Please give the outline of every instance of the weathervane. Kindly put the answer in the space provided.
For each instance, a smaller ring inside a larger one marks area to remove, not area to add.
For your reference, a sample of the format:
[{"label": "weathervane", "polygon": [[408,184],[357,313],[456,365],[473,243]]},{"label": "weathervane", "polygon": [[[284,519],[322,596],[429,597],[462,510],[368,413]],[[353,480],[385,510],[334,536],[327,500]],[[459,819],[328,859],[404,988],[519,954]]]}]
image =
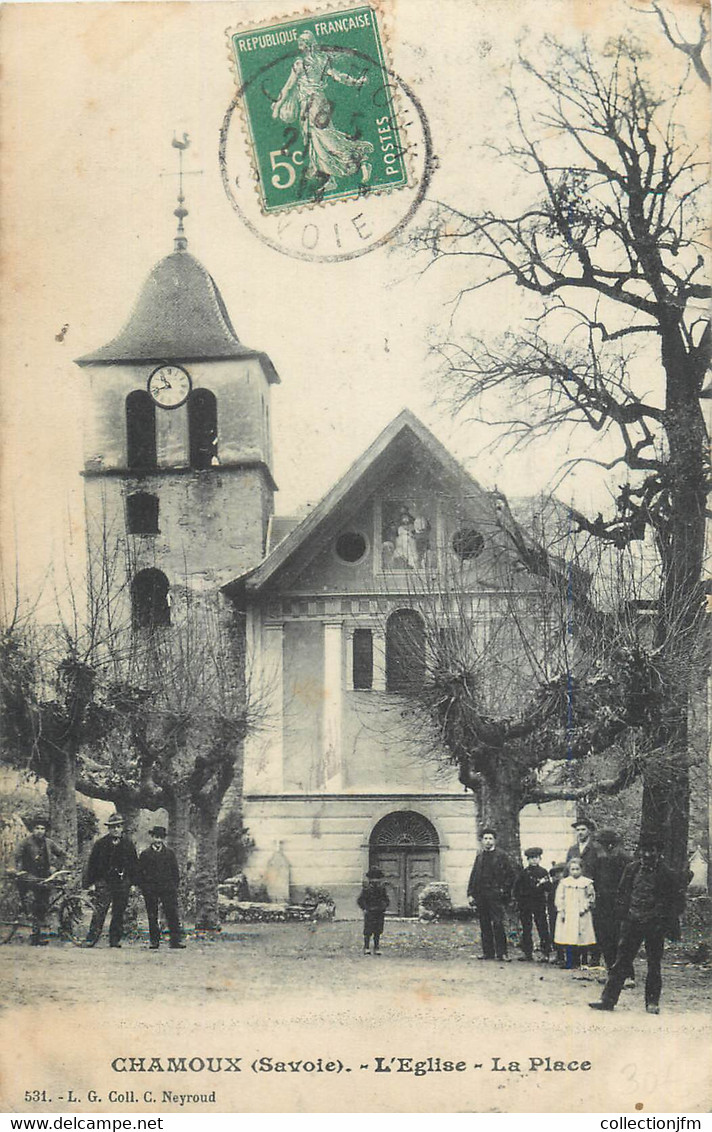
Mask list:
[{"label": "weathervane", "polygon": [[[191,174],[201,174],[202,170],[183,171],[183,152],[190,146],[190,139],[188,133],[184,133],[181,141],[174,133],[171,145],[178,150],[179,162],[178,174],[179,178],[178,207],[173,211],[178,220],[178,225],[174,245],[176,251],[185,251],[187,247],[187,239],[184,228],[184,220],[189,211],[184,207],[185,199],[183,188],[183,176]],[[174,174],[162,174],[166,175],[176,175]]]}]

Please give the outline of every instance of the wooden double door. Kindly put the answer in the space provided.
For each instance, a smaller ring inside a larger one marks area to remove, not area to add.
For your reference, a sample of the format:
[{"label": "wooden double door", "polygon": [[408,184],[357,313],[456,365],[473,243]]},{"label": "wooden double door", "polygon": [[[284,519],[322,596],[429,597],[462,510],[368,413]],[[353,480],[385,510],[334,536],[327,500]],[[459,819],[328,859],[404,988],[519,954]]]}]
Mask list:
[{"label": "wooden double door", "polygon": [[423,848],[412,846],[394,846],[373,848],[370,857],[372,866],[376,866],[383,871],[390,902],[388,910],[388,914],[409,917],[418,915],[418,897],[421,890],[432,881],[439,878],[439,855],[437,847]]}]

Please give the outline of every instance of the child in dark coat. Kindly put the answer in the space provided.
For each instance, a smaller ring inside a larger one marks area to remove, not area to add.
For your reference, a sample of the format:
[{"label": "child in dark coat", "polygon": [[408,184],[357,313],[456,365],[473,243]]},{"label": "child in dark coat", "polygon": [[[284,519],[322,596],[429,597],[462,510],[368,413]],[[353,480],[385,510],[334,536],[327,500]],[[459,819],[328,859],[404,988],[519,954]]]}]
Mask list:
[{"label": "child in dark coat", "polygon": [[384,874],[380,869],[373,867],[368,871],[360,893],[357,899],[357,903],[364,913],[363,939],[364,943],[364,955],[370,955],[370,941],[373,936],[373,955],[381,955],[379,945],[384,926],[385,912],[389,905],[389,900],[384,881]]},{"label": "child in dark coat", "polygon": [[547,918],[547,895],[553,886],[549,874],[541,865],[543,851],[538,846],[526,849],[527,866],[518,874],[513,887],[513,895],[517,903],[522,927],[522,935],[521,946],[523,954],[520,958],[525,961],[531,961],[533,957],[532,926],[535,922],[539,938],[542,959],[548,961],[551,950],[551,942]]}]

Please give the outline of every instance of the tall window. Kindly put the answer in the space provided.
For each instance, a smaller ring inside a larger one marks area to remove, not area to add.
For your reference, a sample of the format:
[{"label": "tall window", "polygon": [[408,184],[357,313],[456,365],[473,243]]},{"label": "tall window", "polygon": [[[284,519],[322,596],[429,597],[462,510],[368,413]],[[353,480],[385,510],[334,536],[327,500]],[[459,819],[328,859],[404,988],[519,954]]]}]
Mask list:
[{"label": "tall window", "polygon": [[373,683],[373,642],[371,629],[360,628],[353,631],[353,688],[357,690],[371,690]]},{"label": "tall window", "polygon": [[134,629],[152,629],[170,625],[170,610],[169,583],[165,574],[153,567],[140,571],[131,581],[132,621]]},{"label": "tall window", "polygon": [[146,390],[134,390],[126,397],[127,463],[127,467],[133,469],[148,469],[156,467],[157,460],[155,416],[155,404]]},{"label": "tall window", "polygon": [[159,502],[158,497],[149,493],[139,492],[128,496],[126,501],[127,529],[129,534],[155,534],[159,532],[158,520],[159,514]]},{"label": "tall window", "polygon": [[200,388],[192,391],[188,399],[189,442],[190,446],[190,466],[196,469],[205,469],[211,467],[217,460],[218,451],[217,414],[217,401],[215,395],[209,390]]},{"label": "tall window", "polygon": [[409,693],[418,691],[422,685],[425,677],[425,630],[422,617],[413,609],[401,609],[395,611],[388,619],[386,626],[386,688],[388,692]]}]

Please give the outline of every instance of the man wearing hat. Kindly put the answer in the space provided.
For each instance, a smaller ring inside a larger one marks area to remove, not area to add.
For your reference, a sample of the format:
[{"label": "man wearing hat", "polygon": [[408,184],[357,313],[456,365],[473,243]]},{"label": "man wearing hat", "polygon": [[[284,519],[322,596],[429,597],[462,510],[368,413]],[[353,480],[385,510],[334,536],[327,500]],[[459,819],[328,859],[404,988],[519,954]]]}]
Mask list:
[{"label": "man wearing hat", "polygon": [[582,875],[596,881],[596,870],[599,851],[594,839],[594,835],[596,827],[594,822],[587,818],[579,818],[571,825],[576,835],[576,842],[569,847],[566,856],[567,862],[574,858],[581,860]]},{"label": "man wearing hat", "polygon": [[29,836],[21,841],[15,852],[15,867],[21,875],[16,879],[21,902],[32,922],[30,942],[34,946],[47,946],[48,942],[43,935],[43,927],[47,914],[51,892],[46,880],[59,870],[66,856],[63,850],[47,836],[49,824],[45,813],[37,813],[25,819],[25,824],[31,832]]},{"label": "man wearing hat", "polygon": [[[580,817],[571,825],[576,834],[576,842],[569,847],[566,857],[567,869],[568,874],[568,864],[571,859],[578,858],[581,863],[581,874],[593,881],[596,889],[599,852],[599,848],[594,839],[596,827],[593,821],[584,817]],[[597,945],[588,948],[588,955],[591,965],[596,966],[600,963],[601,948]]]},{"label": "man wearing hat", "polygon": [[551,942],[547,919],[547,896],[553,886],[549,874],[541,865],[543,850],[538,847],[532,847],[525,850],[527,866],[521,870],[514,883],[513,895],[518,907],[522,931],[521,948],[524,954],[519,958],[523,961],[531,961],[533,957],[532,923],[535,922],[539,938],[542,961],[548,961],[551,951]]},{"label": "man wearing hat", "polygon": [[128,902],[131,887],[138,881],[138,862],[135,847],[124,831],[124,820],[119,813],[115,813],[107,820],[108,833],[93,845],[87,864],[85,882],[86,887],[94,890],[94,910],[86,942],[87,946],[94,947],[101,936],[107,912],[111,907],[111,916],[109,932],[109,940],[111,948],[120,948],[123,931],[123,919]]},{"label": "man wearing hat", "polygon": [[504,922],[506,905],[510,899],[515,875],[514,864],[506,853],[496,847],[496,831],[490,827],[482,829],[482,851],[477,854],[469,879],[467,893],[470,903],[477,910],[482,940],[482,953],[478,958],[485,960],[496,958],[509,963],[506,932]]},{"label": "man wearing hat", "polygon": [[143,893],[149,925],[149,948],[156,951],[160,944],[160,931],[158,919],[159,903],[163,909],[170,935],[170,949],[183,949],[178,899],[179,881],[179,870],[175,853],[165,845],[167,833],[165,826],[156,825],[148,831],[151,838],[151,845],[142,851],[138,859],[139,883]]},{"label": "man wearing hat", "polygon": [[621,880],[618,895],[618,910],[622,921],[620,937],[616,959],[609,973],[600,1001],[589,1004],[592,1009],[611,1012],[615,1007],[627,976],[641,943],[645,944],[647,971],[645,987],[645,1004],[648,1013],[659,1014],[659,1000],[662,986],[661,963],[665,936],[672,938],[676,935],[677,919],[683,910],[685,901],[684,882],[662,859],[662,842],[654,836],[648,836],[640,840],[638,859],[626,867]]}]

